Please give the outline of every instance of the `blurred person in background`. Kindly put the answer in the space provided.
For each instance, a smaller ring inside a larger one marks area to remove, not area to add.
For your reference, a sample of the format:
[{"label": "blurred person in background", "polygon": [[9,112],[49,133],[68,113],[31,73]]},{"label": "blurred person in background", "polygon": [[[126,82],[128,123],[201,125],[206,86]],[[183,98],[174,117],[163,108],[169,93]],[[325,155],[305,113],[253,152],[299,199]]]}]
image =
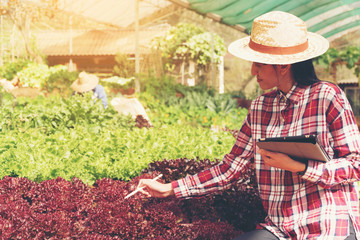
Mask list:
[{"label": "blurred person in background", "polygon": [[96,75],[85,73],[87,72],[81,72],[76,80],[72,83],[71,87],[74,92],[75,93],[82,94],[86,92],[93,91],[93,98],[96,99],[100,99],[105,109],[107,108],[107,104],[108,104],[107,100],[107,96],[104,87],[99,84],[99,79]]}]

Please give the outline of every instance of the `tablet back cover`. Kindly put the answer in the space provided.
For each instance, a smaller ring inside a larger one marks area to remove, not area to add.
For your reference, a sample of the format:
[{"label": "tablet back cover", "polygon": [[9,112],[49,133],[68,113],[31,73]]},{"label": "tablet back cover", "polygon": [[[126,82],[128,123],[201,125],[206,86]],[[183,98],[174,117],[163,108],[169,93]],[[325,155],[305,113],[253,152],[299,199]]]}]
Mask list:
[{"label": "tablet back cover", "polygon": [[264,149],[270,151],[283,153],[288,155],[296,160],[301,161],[310,159],[325,162],[330,160],[327,154],[321,146],[316,140],[315,136],[304,135],[304,136],[287,137],[279,138],[271,138],[259,139],[257,143],[256,143],[259,148]]}]

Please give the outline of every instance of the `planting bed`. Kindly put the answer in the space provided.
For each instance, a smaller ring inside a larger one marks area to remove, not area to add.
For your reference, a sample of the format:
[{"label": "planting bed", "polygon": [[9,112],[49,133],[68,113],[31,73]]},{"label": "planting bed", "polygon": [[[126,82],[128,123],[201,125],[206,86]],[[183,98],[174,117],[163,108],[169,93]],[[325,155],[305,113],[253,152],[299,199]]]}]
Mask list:
[{"label": "planting bed", "polygon": [[[251,178],[245,179],[220,195],[213,195],[196,199],[182,200],[174,198],[160,199],[146,198],[140,193],[124,200],[125,196],[136,188],[140,178],[152,178],[160,173],[164,174],[162,181],[170,181],[172,177],[195,172],[215,164],[207,160],[198,160],[178,159],[152,163],[142,175],[127,182],[105,178],[97,181],[91,187],[75,177],[72,181],[67,181],[61,178],[43,181],[39,183],[24,178],[6,177],[0,181],[0,233],[1,239],[215,239],[231,239],[239,233],[253,229],[265,216],[256,190],[251,183],[243,184]],[[176,173],[175,169],[180,169],[182,173]],[[250,170],[248,176],[252,175]]]}]

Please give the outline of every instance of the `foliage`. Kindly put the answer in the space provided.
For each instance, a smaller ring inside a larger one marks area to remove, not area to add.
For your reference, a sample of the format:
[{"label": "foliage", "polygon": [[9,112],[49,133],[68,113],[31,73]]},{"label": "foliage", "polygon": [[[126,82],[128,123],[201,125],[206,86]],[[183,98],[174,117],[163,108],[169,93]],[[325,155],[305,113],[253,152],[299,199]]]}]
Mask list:
[{"label": "foliage", "polygon": [[50,75],[50,70],[48,66],[44,64],[32,63],[27,64],[27,67],[18,72],[17,74],[20,79],[21,84],[24,86],[40,88],[44,86]]},{"label": "foliage", "polygon": [[68,98],[63,98],[56,96],[49,98],[41,96],[34,99],[22,98],[13,99],[12,95],[4,93],[3,105],[0,114],[0,131],[5,132],[11,130],[16,130],[25,131],[28,129],[34,128],[46,134],[49,134],[64,128],[71,129],[78,125],[99,130],[103,127],[110,125],[114,127],[123,127],[121,126],[132,127],[127,123],[130,119],[120,119],[124,116],[119,115],[111,105],[105,110],[102,105],[100,100],[92,101],[92,93],[87,93],[83,96],[75,95]]},{"label": "foliage", "polygon": [[246,99],[246,97],[245,93],[241,90],[236,90],[238,91],[234,91],[230,92],[231,96],[234,97],[238,98],[242,98]]},{"label": "foliage", "polygon": [[43,89],[47,90],[48,92],[52,92],[56,89],[60,92],[62,96],[66,96],[71,95],[72,91],[70,87],[72,83],[76,80],[78,76],[78,72],[69,72],[67,67],[63,65],[58,65],[49,68],[50,72],[50,74],[47,79],[43,85]]},{"label": "foliage", "polygon": [[144,173],[161,172],[163,175],[162,180],[163,178],[166,182],[170,182],[187,176],[188,175],[192,175],[197,173],[205,169],[209,168],[218,164],[220,160],[212,161],[208,159],[198,159],[200,158],[193,159],[183,158],[179,158],[174,160],[172,159],[164,159],[160,161],[156,161],[149,164],[147,168],[141,172]]},{"label": "foliage", "polygon": [[191,60],[195,61],[200,65],[206,65],[210,62],[212,54],[212,47],[214,50],[214,57],[215,61],[218,61],[219,57],[225,53],[225,46],[223,40],[215,33],[213,34],[214,38],[213,45],[211,39],[211,33],[206,32],[204,29],[190,23],[180,23],[176,26],[171,28],[165,36],[163,37],[156,38],[153,43],[154,47],[162,52],[165,64],[166,70],[173,70],[176,59]]},{"label": "foliage", "polygon": [[[130,183],[108,179],[98,180],[92,187],[75,178],[69,181],[59,178],[38,183],[30,181],[25,178],[15,178],[7,177],[0,181],[0,225],[1,223],[0,234],[4,239],[66,239],[70,238],[81,239],[130,239],[201,239],[214,240],[231,239],[241,233],[228,223],[217,220],[201,220],[189,219],[181,209],[179,200],[174,198],[166,199],[145,199],[140,193],[128,199],[124,199],[125,195],[136,188],[139,178],[135,178]],[[156,174],[143,174],[141,178],[152,178]],[[201,207],[205,212],[208,207],[205,205]]]},{"label": "foliage", "polygon": [[339,50],[335,48],[331,48],[324,54],[320,56],[315,59],[315,63],[325,66],[329,69],[334,64],[339,62],[343,62],[346,63],[347,68],[350,69],[354,68],[355,75],[359,77],[360,75],[360,63],[359,65],[360,57],[360,47],[354,46],[349,46],[344,50]]},{"label": "foliage", "polygon": [[135,189],[140,179],[152,178],[161,173],[165,176],[158,181],[165,182],[170,182],[188,174],[195,174],[218,163],[205,159],[177,159],[153,162],[141,175],[127,182],[106,178],[97,180],[92,186],[85,184],[78,178],[74,178],[70,181],[60,178],[44,181],[37,183],[24,178],[5,177],[0,182],[0,223],[2,227],[0,231],[1,236],[10,239],[22,238],[27,239],[59,239],[70,237],[92,239],[207,239],[231,239],[243,232],[255,229],[256,225],[264,220],[265,214],[257,190],[253,170],[249,169],[238,182],[233,183],[230,189],[218,194],[213,194],[203,197],[183,200],[172,197],[166,199],[152,198],[148,199],[139,193],[125,200],[125,196]]},{"label": "foliage", "polygon": [[140,78],[141,84],[141,92],[145,92],[150,95],[162,100],[168,99],[175,96],[177,91],[177,89],[181,88],[180,84],[175,84],[175,79],[171,77],[168,75],[164,75],[159,78],[158,78],[153,75],[149,75],[148,77],[144,77]]},{"label": "foliage", "polygon": [[160,108],[152,110],[148,114],[152,120],[152,124],[156,127],[158,127],[164,124],[180,125],[184,124],[188,124],[195,127],[201,127],[214,128],[219,130],[223,128],[238,129],[241,125],[247,113],[247,109],[241,108],[237,109],[233,109],[227,114],[221,113],[217,113],[209,109],[203,108],[191,107],[185,112],[178,108],[173,106],[168,107],[163,105]]},{"label": "foliage", "polygon": [[230,133],[223,132],[217,133],[210,130],[206,130],[189,127],[169,126],[161,129],[151,128],[135,128],[131,130],[122,128],[114,129],[110,125],[101,132],[96,125],[84,126],[77,125],[74,129],[65,129],[48,134],[42,133],[36,129],[28,129],[24,132],[16,130],[1,132],[0,165],[0,177],[9,176],[27,177],[31,180],[40,181],[55,178],[59,176],[69,180],[73,177],[77,177],[88,183],[92,183],[97,179],[106,177],[115,179],[128,180],[136,176],[151,162],[165,158],[172,159],[184,157],[217,159],[222,157],[225,152],[229,152],[234,140]]},{"label": "foliage", "polygon": [[205,30],[193,24],[185,23],[179,23],[174,27],[170,28],[170,29],[166,34],[164,37],[160,37],[156,38],[155,39],[153,43],[154,47],[160,50],[165,58],[168,59],[175,57],[175,55],[177,48],[181,46],[189,39],[194,36],[202,33],[206,31]]},{"label": "foliage", "polygon": [[[223,192],[200,198],[194,199],[183,200],[180,205],[183,212],[194,221],[207,219],[213,221],[217,219],[231,223],[237,230],[248,231],[255,229],[257,223],[262,222],[266,214],[264,210],[258,193],[254,170],[251,168],[246,171],[238,181],[231,186],[231,188]],[[188,175],[192,175],[211,167],[219,163],[219,161],[214,162],[207,159],[202,160],[196,159],[185,159],[167,160],[159,161],[149,164],[149,167],[143,171],[144,173],[161,172],[165,181],[170,182],[184,177]]]},{"label": "foliage", "polygon": [[178,103],[182,109],[186,108],[189,106],[191,107],[204,108],[208,109],[213,112],[217,113],[226,114],[230,114],[231,110],[237,108],[236,100],[234,100],[230,94],[220,94],[212,91],[200,92],[192,91],[186,92],[184,98],[179,99]]},{"label": "foliage", "polygon": [[[53,178],[60,176],[68,180],[75,176],[90,184],[99,178],[108,177],[128,180],[137,175],[148,163],[164,158],[197,157],[213,159],[222,157],[224,152],[228,152],[233,143],[231,134],[223,132],[214,132],[209,129],[201,129],[188,126],[167,126],[163,124],[160,128],[136,128],[134,120],[129,116],[120,115],[110,106],[105,110],[100,101],[93,102],[89,93],[83,96],[75,95],[64,100],[58,97],[46,98],[40,96],[34,99],[17,98],[15,101],[9,94],[5,94],[0,115],[0,133],[1,137],[0,160],[0,176],[20,176],[39,181]],[[147,126],[140,122],[138,126]]]},{"label": "foliage", "polygon": [[232,110],[233,109],[237,108],[236,100],[232,99],[231,95],[227,94],[217,94],[217,93],[212,97],[214,98],[208,98],[206,103],[206,107],[212,111],[218,113],[229,114]]},{"label": "foliage", "polygon": [[151,96],[151,95],[144,93],[139,98],[145,107],[149,109],[148,114],[154,126],[159,127],[165,124],[177,125],[180,124],[189,124],[193,126],[210,127],[220,128],[239,129],[247,113],[247,109],[237,107],[236,100],[232,99],[231,94],[219,94],[213,91],[206,91],[196,88],[193,90],[182,91],[185,97],[180,97],[178,98],[174,96],[170,97],[165,101],[162,101],[161,98]]},{"label": "foliage", "polygon": [[135,63],[133,60],[129,60],[127,54],[117,53],[115,57],[116,64],[113,71],[115,75],[124,78],[129,78],[134,76],[135,74]]},{"label": "foliage", "polygon": [[13,62],[9,62],[5,64],[1,68],[0,73],[1,77],[6,79],[11,80],[16,76],[17,72],[18,72],[25,68],[29,63],[29,61],[24,59],[18,59],[18,60]]},{"label": "foliage", "polygon": [[16,74],[20,79],[20,83],[24,86],[40,88],[44,89],[51,92],[56,88],[62,92],[68,94],[71,90],[69,89],[71,84],[78,76],[78,72],[69,72],[66,66],[62,65],[58,65],[49,67],[45,64],[40,64],[32,62],[29,62],[26,66],[19,70]]},{"label": "foliage", "polygon": [[134,88],[134,82],[135,78],[133,77],[128,78],[124,78],[117,76],[112,76],[112,77],[101,79],[100,81],[103,86],[108,87],[114,89],[119,89],[117,88],[125,89]]},{"label": "foliage", "polygon": [[[230,94],[218,95],[212,89],[208,90],[202,86],[190,88],[174,84],[172,79],[166,76],[154,84],[149,77],[147,88],[148,92],[142,99],[150,109],[152,122],[156,127],[152,127],[138,115],[135,122],[130,116],[119,115],[111,105],[105,110],[100,101],[94,101],[90,93],[63,98],[56,96],[48,98],[41,96],[34,99],[20,98],[15,99],[9,94],[5,94],[0,115],[0,212],[0,236],[9,239],[65,239],[70,238],[93,239],[231,239],[241,232],[254,229],[257,223],[264,219],[264,213],[250,172],[247,176],[222,194],[182,201],[176,198],[162,199],[145,199],[140,193],[124,201],[124,196],[135,189],[140,178],[152,178],[160,172],[164,174],[166,181],[197,172],[216,164],[233,145],[234,139],[231,132],[213,131],[209,127],[215,125],[234,127],[240,124],[248,110],[236,108]],[[50,75],[44,86],[49,87],[70,79],[71,74],[64,69],[50,69]],[[175,94],[180,92],[184,97],[176,98]]]},{"label": "foliage", "polygon": [[[213,60],[214,63],[220,63],[220,57],[224,55],[226,51],[224,41],[219,35],[212,33],[206,32],[191,37],[190,39],[181,46],[176,49],[176,55],[180,56],[180,58],[185,59],[190,59],[195,60],[197,64],[201,66],[205,66]],[[212,45],[214,48],[214,53],[212,53]],[[211,39],[214,38],[214,40]]]},{"label": "foliage", "polygon": [[[257,188],[256,178],[254,169],[250,168],[242,174],[242,177],[227,190],[223,192],[200,198],[194,199],[183,200],[180,205],[182,210],[186,216],[194,221],[203,220],[207,219],[215,222],[217,218],[230,223],[238,230],[245,231],[250,231],[254,229],[258,223],[262,222],[266,215],[261,202]],[[149,167],[142,172],[145,173],[162,172],[164,181],[169,182],[194,174],[211,167],[219,163],[219,161],[214,162],[207,159],[191,159],[184,158],[180,159],[157,161],[149,164]]]}]

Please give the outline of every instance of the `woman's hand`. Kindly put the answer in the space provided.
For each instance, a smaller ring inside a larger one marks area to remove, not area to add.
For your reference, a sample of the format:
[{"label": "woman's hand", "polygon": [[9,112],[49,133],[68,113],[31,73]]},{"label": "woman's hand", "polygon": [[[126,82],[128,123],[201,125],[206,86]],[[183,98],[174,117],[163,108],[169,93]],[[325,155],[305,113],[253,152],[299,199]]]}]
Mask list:
[{"label": "woman's hand", "polygon": [[164,184],[157,181],[151,181],[151,179],[141,179],[139,182],[138,188],[144,187],[144,189],[140,191],[148,197],[156,197],[163,198],[174,195],[174,192],[171,183]]},{"label": "woman's hand", "polygon": [[295,160],[291,158],[287,155],[282,153],[268,151],[263,149],[259,149],[258,151],[264,161],[266,165],[285,170],[295,173],[305,171],[306,167],[305,163],[300,162]]}]

